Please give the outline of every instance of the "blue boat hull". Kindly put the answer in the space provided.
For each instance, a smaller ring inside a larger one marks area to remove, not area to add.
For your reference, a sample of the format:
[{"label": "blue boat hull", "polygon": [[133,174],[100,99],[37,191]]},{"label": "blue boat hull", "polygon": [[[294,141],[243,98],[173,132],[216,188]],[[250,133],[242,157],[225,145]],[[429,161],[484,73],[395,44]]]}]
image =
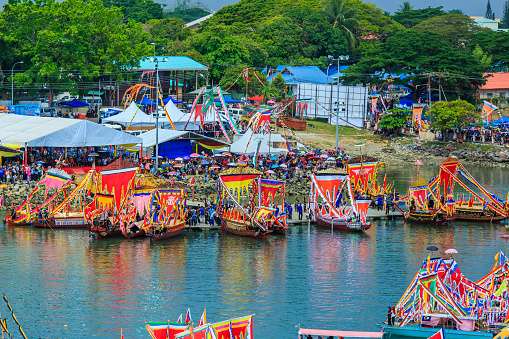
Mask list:
[{"label": "blue boat hull", "polygon": [[[387,338],[395,336],[399,337],[420,338],[428,338],[439,331],[439,328],[429,328],[417,326],[408,326],[398,327],[388,326],[384,328],[385,338]],[[493,334],[489,332],[481,332],[465,331],[450,329],[445,329],[447,339],[493,339]]]}]

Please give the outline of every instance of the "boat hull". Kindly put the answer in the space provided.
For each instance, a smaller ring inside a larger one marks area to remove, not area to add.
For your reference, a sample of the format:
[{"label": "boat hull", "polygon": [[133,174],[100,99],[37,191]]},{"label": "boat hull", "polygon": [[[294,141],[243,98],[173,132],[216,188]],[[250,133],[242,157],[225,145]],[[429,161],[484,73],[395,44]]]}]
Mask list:
[{"label": "boat hull", "polygon": [[266,232],[261,232],[257,229],[251,226],[249,222],[233,220],[225,218],[222,218],[221,230],[234,234],[247,237],[258,238],[265,238],[268,233],[272,233],[271,229]]},{"label": "boat hull", "polygon": [[[421,338],[425,339],[428,338],[437,332],[440,328],[425,327],[417,326],[406,326],[400,327],[392,326],[388,326],[384,328],[384,333],[391,336],[417,338]],[[452,329],[445,329],[447,339],[493,339],[493,334],[489,332],[464,331]]]},{"label": "boat hull", "polygon": [[34,227],[42,228],[63,229],[84,229],[88,228],[88,224],[84,217],[51,217],[44,220],[40,220],[34,221]]},{"label": "boat hull", "polygon": [[325,218],[319,214],[316,218],[315,224],[321,227],[331,229],[352,232],[363,232],[371,227],[370,223],[353,222],[349,222],[345,220],[341,220],[336,218],[332,219],[333,218]]},{"label": "boat hull", "polygon": [[490,222],[500,222],[508,217],[504,215],[495,214],[491,212],[488,212],[476,210],[471,210],[462,208],[456,210],[456,216],[455,220],[469,221]]},{"label": "boat hull", "polygon": [[122,235],[122,231],[117,227],[110,228],[106,228],[102,226],[97,226],[89,225],[89,230],[90,236],[94,239],[101,239],[106,238],[117,237]]},{"label": "boat hull", "polygon": [[182,234],[185,228],[185,222],[176,225],[169,228],[167,228],[166,232],[157,234],[155,232],[156,227],[150,227],[146,235],[150,237],[151,241],[158,241],[167,239],[172,238],[181,234]]},{"label": "boat hull", "polygon": [[32,225],[32,223],[25,223],[27,222],[21,223],[15,223],[10,220],[6,220],[5,223],[6,226],[11,227],[31,227]]},{"label": "boat hull", "polygon": [[410,212],[405,215],[405,221],[408,221],[416,223],[426,224],[438,226],[444,226],[449,224],[455,220],[455,216],[448,216],[444,218],[436,218],[434,214],[428,213],[414,212]]}]

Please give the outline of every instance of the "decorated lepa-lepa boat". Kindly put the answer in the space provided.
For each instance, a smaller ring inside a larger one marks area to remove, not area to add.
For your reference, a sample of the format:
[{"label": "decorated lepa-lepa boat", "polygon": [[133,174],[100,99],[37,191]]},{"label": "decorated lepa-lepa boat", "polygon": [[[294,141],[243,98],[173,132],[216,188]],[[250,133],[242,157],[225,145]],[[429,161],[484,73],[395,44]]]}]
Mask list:
[{"label": "decorated lepa-lepa boat", "polygon": [[[362,232],[370,228],[371,224],[367,220],[367,212],[371,202],[369,199],[365,200],[363,199],[355,200],[352,194],[352,189],[350,177],[336,169],[329,169],[315,173],[311,175],[311,187],[309,199],[309,208],[311,212],[313,220],[317,225],[331,229]],[[343,203],[343,192],[348,199],[346,204]]]},{"label": "decorated lepa-lepa boat", "polygon": [[218,212],[222,220],[221,228],[226,231],[238,235],[254,237],[263,237],[275,231],[279,233],[283,233],[287,230],[286,217],[283,207],[279,211],[273,204],[275,195],[282,195],[280,199],[284,205],[284,182],[273,180],[265,180],[260,177],[262,173],[249,167],[241,167],[231,168],[219,174],[218,183],[219,199]]}]

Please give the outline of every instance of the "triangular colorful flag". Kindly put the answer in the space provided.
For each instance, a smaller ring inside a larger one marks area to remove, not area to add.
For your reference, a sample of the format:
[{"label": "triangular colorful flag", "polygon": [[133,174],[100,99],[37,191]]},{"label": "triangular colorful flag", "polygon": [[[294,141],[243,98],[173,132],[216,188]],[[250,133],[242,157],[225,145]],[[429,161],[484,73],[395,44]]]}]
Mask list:
[{"label": "triangular colorful flag", "polygon": [[189,308],[188,308],[185,319],[185,323],[190,323],[192,319],[191,317],[191,313]]},{"label": "triangular colorful flag", "polygon": [[202,325],[206,324],[206,308],[205,308],[203,313],[200,319],[198,326],[202,326]]}]

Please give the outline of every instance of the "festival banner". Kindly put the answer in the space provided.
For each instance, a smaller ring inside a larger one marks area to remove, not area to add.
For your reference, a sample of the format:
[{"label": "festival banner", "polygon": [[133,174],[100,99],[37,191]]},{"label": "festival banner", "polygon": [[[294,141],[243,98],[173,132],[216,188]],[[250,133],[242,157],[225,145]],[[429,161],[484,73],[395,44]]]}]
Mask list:
[{"label": "festival banner", "polygon": [[189,328],[190,324],[186,323],[159,322],[147,322],[146,328],[150,335],[152,339],[175,339],[177,334],[184,332]]},{"label": "festival banner", "polygon": [[71,179],[67,176],[60,175],[56,173],[53,173],[48,171],[44,177],[39,183],[39,185],[45,185],[46,187],[46,191],[50,189],[51,188],[60,189],[64,184],[70,180]]},{"label": "festival banner", "polygon": [[369,207],[371,203],[371,200],[356,200],[355,203],[355,207],[362,223],[366,223],[367,214]]},{"label": "festival banner", "polygon": [[[459,163],[457,159],[450,157],[443,161],[440,167],[439,175],[438,192],[438,196],[442,190],[444,197],[449,195],[452,194],[455,182],[456,173]],[[442,189],[443,187],[443,192]]]},{"label": "festival banner", "polygon": [[134,168],[129,168],[114,170],[105,171],[101,172],[102,189],[100,190],[114,196],[115,204],[117,211],[118,212],[122,206],[122,203],[125,199],[128,193],[132,188],[134,180],[133,180],[137,172],[138,167],[132,167]]},{"label": "festival banner", "polygon": [[260,191],[261,197],[261,201],[263,206],[272,206],[274,202],[274,198],[280,188],[284,187],[285,183],[285,182],[273,180],[265,179],[261,179],[261,193]]},{"label": "festival banner", "polygon": [[378,95],[374,95],[373,97],[372,95],[372,99],[371,112],[374,114],[376,112],[377,108],[377,102],[379,97]]},{"label": "festival banner", "polygon": [[252,183],[260,174],[228,174],[226,175],[222,175],[222,181],[225,186],[233,196],[238,197],[244,194],[247,194],[248,190],[248,185]]},{"label": "festival banner", "polygon": [[253,316],[252,315],[244,317],[233,319],[209,325],[214,331],[218,338],[227,339],[235,339],[241,337],[247,339],[252,339],[253,327]]},{"label": "festival banner", "polygon": [[499,109],[498,107],[489,102],[485,101],[483,106],[481,115],[482,119],[486,118],[488,126],[489,126],[490,119],[492,112]]},{"label": "festival banner", "polygon": [[342,182],[346,179],[346,175],[342,174],[317,173],[315,176],[317,184],[321,187],[323,193],[330,202],[334,204],[341,193],[339,188],[342,187]]},{"label": "festival banner", "polygon": [[143,215],[149,211],[150,211],[150,204],[152,196],[152,190],[143,190],[141,191],[135,191],[134,194],[134,202],[136,210],[138,211],[140,215]]},{"label": "festival banner", "polygon": [[412,124],[414,124],[420,128],[421,126],[422,114],[423,110],[426,106],[426,104],[413,104],[413,111]]},{"label": "festival banner", "polygon": [[378,162],[368,162],[364,163],[347,164],[347,168],[350,179],[353,184],[354,191],[366,192],[368,188],[368,184],[374,181],[376,177],[376,173]]}]

